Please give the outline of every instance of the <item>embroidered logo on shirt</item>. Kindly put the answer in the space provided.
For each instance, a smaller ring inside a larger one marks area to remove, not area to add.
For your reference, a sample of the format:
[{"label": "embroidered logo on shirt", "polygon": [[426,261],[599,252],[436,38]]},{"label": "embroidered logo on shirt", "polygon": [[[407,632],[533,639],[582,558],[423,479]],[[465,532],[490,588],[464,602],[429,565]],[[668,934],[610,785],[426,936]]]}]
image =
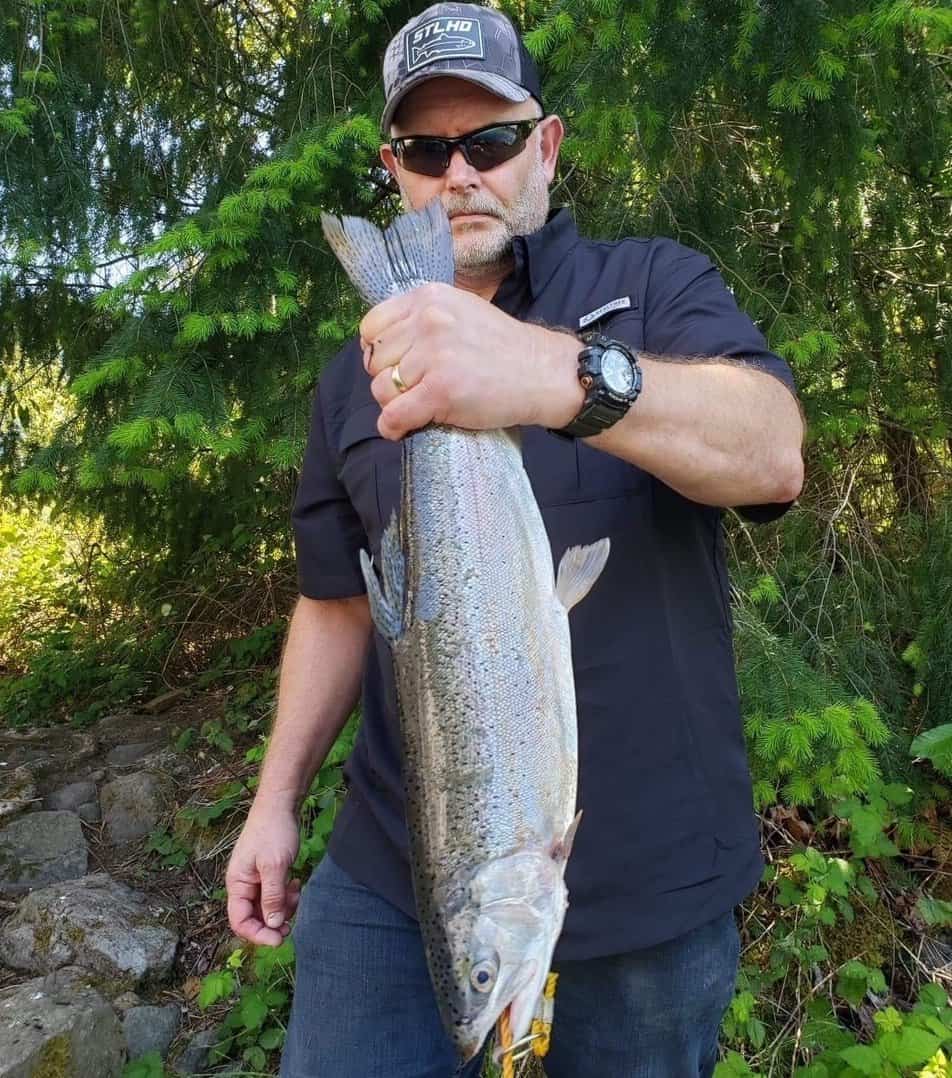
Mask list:
[{"label": "embroidered logo on shirt", "polygon": [[405,36],[407,74],[425,65],[449,56],[485,59],[480,22],[475,19],[441,17],[429,20]]},{"label": "embroidered logo on shirt", "polygon": [[629,296],[623,296],[615,299],[604,304],[598,308],[584,315],[579,318],[579,328],[583,328],[606,314],[616,310],[629,309],[631,306],[631,300]]}]

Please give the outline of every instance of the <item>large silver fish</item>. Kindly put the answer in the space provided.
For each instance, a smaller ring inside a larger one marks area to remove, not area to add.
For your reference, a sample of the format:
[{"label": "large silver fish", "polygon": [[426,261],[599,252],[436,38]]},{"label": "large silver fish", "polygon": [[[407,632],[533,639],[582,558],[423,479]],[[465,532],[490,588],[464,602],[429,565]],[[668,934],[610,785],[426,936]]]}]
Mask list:
[{"label": "large silver fish", "polygon": [[[608,540],[567,551],[555,576],[549,543],[514,435],[501,430],[477,432],[432,425],[403,439],[401,520],[392,520],[382,537],[379,580],[365,552],[360,556],[374,622],[392,649],[403,743],[403,770],[414,889],[428,964],[445,1028],[464,1059],[473,1057],[507,1006],[515,1041],[526,1035],[543,989],[567,905],[564,871],[576,819],[577,732],[568,611],[594,584],[608,556]],[[372,304],[427,281],[453,282],[452,236],[443,206],[437,199],[423,210],[399,218],[384,234],[360,218],[323,218],[325,236],[360,292]]]}]

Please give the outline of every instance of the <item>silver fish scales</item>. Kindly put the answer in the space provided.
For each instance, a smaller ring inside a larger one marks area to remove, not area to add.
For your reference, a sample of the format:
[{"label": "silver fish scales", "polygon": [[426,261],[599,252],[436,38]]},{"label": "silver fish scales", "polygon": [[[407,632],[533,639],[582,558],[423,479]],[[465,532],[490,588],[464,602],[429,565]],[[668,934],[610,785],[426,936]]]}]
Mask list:
[{"label": "silver fish scales", "polygon": [[[522,460],[517,438],[507,431],[468,431],[434,425],[403,439],[401,519],[391,521],[382,538],[379,580],[366,553],[360,555],[374,622],[392,649],[400,715],[406,807],[415,895],[427,960],[444,1026],[465,1059],[474,1056],[503,1011],[511,1005],[511,1028],[517,1041],[529,1030],[568,904],[563,875],[575,821],[577,766],[576,715],[568,611],[595,582],[608,554],[608,540],[566,552],[556,581],[548,538]],[[452,283],[452,237],[442,205],[436,200],[424,210],[399,218],[384,235],[360,218],[324,219],[325,235],[362,294],[371,304],[430,279]]]}]

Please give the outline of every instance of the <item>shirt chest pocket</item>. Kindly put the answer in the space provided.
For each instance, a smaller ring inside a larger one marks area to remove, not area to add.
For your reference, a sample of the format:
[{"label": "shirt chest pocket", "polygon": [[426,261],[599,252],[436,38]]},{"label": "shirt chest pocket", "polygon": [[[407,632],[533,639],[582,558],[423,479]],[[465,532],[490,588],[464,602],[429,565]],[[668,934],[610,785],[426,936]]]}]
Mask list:
[{"label": "shirt chest pocket", "polygon": [[619,458],[594,448],[583,441],[564,438],[539,428],[526,428],[523,433],[523,460],[540,507],[565,506],[639,494],[648,491],[650,480],[646,472]]},{"label": "shirt chest pocket", "polygon": [[641,310],[628,310],[620,313],[597,324],[598,331],[606,336],[620,340],[633,350],[638,351],[645,348],[644,319]]},{"label": "shirt chest pocket", "polygon": [[359,408],[348,417],[342,428],[339,443],[339,463],[338,476],[361,520],[373,551],[379,550],[380,536],[399,500],[401,456],[401,443],[388,441],[380,436],[377,427],[380,410],[376,403],[372,402]]}]

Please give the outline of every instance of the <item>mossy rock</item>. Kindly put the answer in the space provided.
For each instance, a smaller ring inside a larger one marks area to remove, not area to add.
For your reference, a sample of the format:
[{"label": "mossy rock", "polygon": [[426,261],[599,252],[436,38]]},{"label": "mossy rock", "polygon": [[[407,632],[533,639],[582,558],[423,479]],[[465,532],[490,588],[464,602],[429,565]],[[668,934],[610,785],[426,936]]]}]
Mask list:
[{"label": "mossy rock", "polygon": [[68,1035],[60,1034],[46,1043],[41,1051],[37,1066],[31,1078],[72,1078],[73,1072],[73,1053]]}]

